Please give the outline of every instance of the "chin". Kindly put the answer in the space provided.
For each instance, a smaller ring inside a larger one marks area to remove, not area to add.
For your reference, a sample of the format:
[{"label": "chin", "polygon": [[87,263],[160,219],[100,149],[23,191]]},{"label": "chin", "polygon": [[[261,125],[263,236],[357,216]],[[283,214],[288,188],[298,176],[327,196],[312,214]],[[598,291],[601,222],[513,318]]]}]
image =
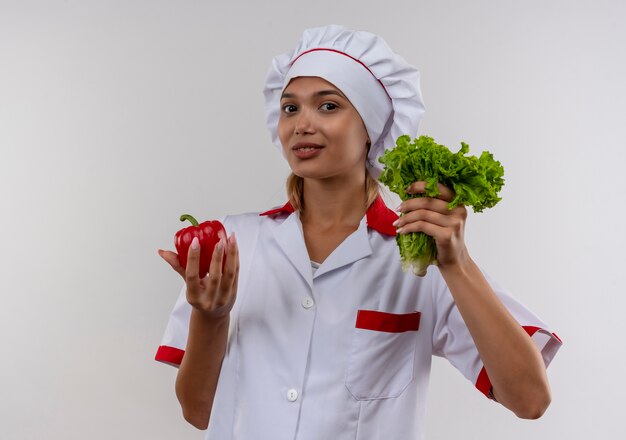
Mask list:
[{"label": "chin", "polygon": [[[331,166],[327,163],[315,163],[312,161],[300,162],[302,163],[289,163],[292,173],[301,178],[319,180],[342,177],[347,177],[353,175],[358,175],[361,168],[357,168],[356,166],[345,166],[339,167],[335,166]],[[362,163],[362,169],[365,170],[365,165]]]},{"label": "chin", "polygon": [[299,177],[306,179],[324,179],[332,176],[333,175],[328,175],[328,173],[324,173],[307,170],[300,170],[292,169],[293,174],[294,174]]},{"label": "chin", "polygon": [[289,163],[290,168],[293,174],[300,177],[305,178],[320,178],[323,174],[329,174],[322,171],[323,167],[319,164],[309,163]]}]

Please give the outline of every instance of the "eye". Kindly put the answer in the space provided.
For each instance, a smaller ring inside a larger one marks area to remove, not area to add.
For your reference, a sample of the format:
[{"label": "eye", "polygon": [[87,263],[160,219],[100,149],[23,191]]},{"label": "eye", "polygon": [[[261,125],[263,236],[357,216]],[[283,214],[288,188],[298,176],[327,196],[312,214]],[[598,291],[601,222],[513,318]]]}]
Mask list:
[{"label": "eye", "polygon": [[296,111],[297,109],[297,107],[295,105],[291,104],[287,104],[282,106],[282,109],[284,113],[292,113]]},{"label": "eye", "polygon": [[335,110],[338,106],[335,104],[331,102],[326,103],[322,104],[320,108],[324,110],[329,111]]}]

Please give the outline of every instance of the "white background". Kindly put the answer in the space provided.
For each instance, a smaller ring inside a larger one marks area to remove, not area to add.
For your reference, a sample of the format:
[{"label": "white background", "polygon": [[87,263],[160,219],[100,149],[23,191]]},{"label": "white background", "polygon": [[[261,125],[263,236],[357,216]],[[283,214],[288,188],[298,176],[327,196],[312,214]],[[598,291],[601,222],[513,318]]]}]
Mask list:
[{"label": "white background", "polygon": [[184,422],[174,395],[175,369],[152,360],[182,280],[156,254],[157,247],[172,249],[173,234],[181,227],[178,216],[186,211],[204,220],[230,213],[264,210],[285,201],[284,182],[289,169],[266,132],[261,89],[271,57],[292,49],[306,27],[335,23],[376,32],[420,71],[427,110],[419,131],[455,148],[466,140],[475,155],[488,148],[506,168],[503,201],[493,209],[470,217],[467,226],[468,248],[478,263],[552,326],[566,343],[548,371],[554,394],[552,406],[539,421],[523,421],[487,399],[446,362],[435,358],[427,415],[427,439],[601,439],[626,438],[623,415],[625,357],[624,218],[626,103],[626,6],[620,0],[568,1],[314,1],[229,2],[144,0],[126,1],[0,1],[0,187],[2,250],[0,269],[0,436],[4,439],[201,439],[203,434]]}]

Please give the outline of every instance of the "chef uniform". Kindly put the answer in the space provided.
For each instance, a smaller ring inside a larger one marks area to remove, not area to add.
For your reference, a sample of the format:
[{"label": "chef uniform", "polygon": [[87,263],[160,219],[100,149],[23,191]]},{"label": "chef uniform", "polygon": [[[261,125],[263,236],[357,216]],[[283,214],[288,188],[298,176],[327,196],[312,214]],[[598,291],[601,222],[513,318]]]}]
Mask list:
[{"label": "chef uniform", "polygon": [[[309,260],[299,213],[289,203],[266,212],[227,216],[221,220],[229,234],[235,231],[240,251],[239,288],[231,316],[226,352],[221,370],[206,438],[212,440],[377,440],[422,438],[425,405],[432,355],[443,356],[482,392],[489,397],[491,385],[471,336],[437,267],[431,265],[423,278],[403,270],[395,238],[395,215],[379,197],[368,209],[357,230],[347,237],[321,264]],[[276,142],[277,96],[293,76],[320,76],[339,87],[362,116],[372,143],[367,168],[375,176],[381,171],[375,159],[391,137],[413,132],[424,107],[416,85],[417,71],[392,52],[380,38],[365,32],[352,32],[336,25],[307,30],[295,52],[275,58],[266,83],[265,97],[268,104],[268,124]],[[548,366],[561,344],[559,338],[538,318],[495,281],[484,274],[498,297],[535,342]],[[183,287],[168,323],[155,359],[179,366],[185,351],[191,310]],[[385,100],[387,116],[367,113],[357,95],[375,86],[380,93],[372,99]],[[338,70],[349,74],[345,77],[334,76]]]}]

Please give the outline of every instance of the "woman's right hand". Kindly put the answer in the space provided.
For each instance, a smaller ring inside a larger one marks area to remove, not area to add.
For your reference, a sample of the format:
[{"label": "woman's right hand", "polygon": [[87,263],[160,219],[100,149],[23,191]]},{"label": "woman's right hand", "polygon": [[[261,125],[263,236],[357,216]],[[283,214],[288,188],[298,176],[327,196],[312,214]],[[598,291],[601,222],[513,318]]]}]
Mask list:
[{"label": "woman's right hand", "polygon": [[[223,237],[215,247],[210,266],[209,272],[205,278],[199,279],[199,267],[200,247],[196,237],[189,248],[186,270],[181,266],[176,253],[159,249],[158,253],[185,281],[187,287],[186,292],[187,301],[205,317],[218,319],[228,317],[235,302],[238,284],[239,266],[239,259],[238,248],[234,232],[226,241]],[[222,272],[222,264],[224,256],[226,260],[225,265]],[[198,245],[195,250],[193,244]]]}]

